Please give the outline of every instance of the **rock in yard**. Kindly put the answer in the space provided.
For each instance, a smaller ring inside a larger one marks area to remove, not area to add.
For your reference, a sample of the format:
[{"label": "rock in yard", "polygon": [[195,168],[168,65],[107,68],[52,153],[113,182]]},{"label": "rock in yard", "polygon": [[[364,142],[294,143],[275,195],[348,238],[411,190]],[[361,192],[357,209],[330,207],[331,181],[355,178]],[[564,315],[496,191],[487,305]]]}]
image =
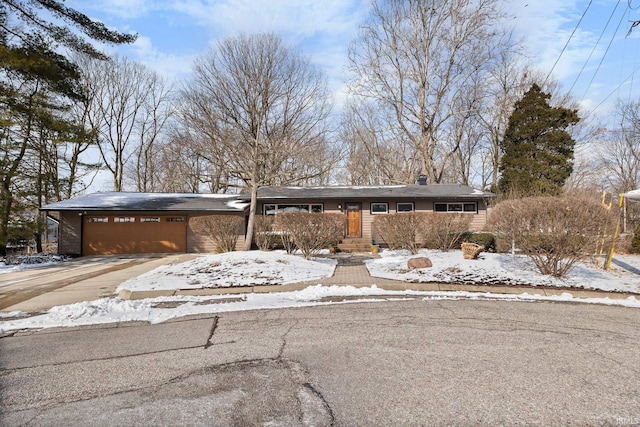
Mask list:
[{"label": "rock in yard", "polygon": [[409,269],[417,269],[428,268],[432,267],[432,263],[430,259],[426,257],[415,257],[409,259],[407,265]]}]

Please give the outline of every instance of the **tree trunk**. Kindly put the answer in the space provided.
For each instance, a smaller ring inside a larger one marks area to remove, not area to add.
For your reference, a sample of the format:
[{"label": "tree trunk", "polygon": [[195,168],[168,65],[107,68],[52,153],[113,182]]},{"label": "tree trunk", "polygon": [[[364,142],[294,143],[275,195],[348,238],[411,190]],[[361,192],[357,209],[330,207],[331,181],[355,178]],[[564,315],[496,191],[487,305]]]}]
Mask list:
[{"label": "tree trunk", "polygon": [[244,250],[248,251],[251,250],[252,243],[254,230],[255,217],[257,206],[257,201],[258,185],[254,179],[251,185],[251,198],[249,216],[246,235],[245,236],[245,243]]}]

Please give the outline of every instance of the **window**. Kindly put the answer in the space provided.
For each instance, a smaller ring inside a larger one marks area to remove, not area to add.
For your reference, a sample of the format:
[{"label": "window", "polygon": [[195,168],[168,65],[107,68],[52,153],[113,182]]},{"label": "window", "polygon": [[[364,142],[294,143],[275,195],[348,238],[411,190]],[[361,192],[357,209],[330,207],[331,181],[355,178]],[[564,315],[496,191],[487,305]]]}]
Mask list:
[{"label": "window", "polygon": [[167,217],[165,221],[168,222],[185,222],[185,217],[183,216],[179,217]]},{"label": "window", "polygon": [[478,213],[477,212],[477,204],[475,203],[465,203],[464,206],[464,212]]},{"label": "window", "polygon": [[131,223],[135,222],[135,217],[115,217],[114,220],[115,223]]},{"label": "window", "polygon": [[88,222],[93,223],[108,223],[108,217],[88,217],[87,220]]},{"label": "window", "polygon": [[301,212],[306,213],[310,212],[315,213],[320,213],[324,212],[323,204],[303,204],[291,205],[263,204],[263,215],[274,215],[277,213]]},{"label": "window", "polygon": [[379,202],[372,202],[370,210],[371,210],[371,214],[384,214],[388,213],[388,203],[384,202],[385,203]]},{"label": "window", "polygon": [[467,203],[434,203],[434,212],[456,212],[473,213],[477,213],[477,202],[469,202]]},{"label": "window", "polygon": [[158,217],[141,217],[140,220],[141,223],[147,223],[149,222],[158,223],[160,222],[160,218]]},{"label": "window", "polygon": [[414,210],[414,203],[412,202],[398,202],[396,206],[396,210],[398,213],[405,212],[413,212]]}]

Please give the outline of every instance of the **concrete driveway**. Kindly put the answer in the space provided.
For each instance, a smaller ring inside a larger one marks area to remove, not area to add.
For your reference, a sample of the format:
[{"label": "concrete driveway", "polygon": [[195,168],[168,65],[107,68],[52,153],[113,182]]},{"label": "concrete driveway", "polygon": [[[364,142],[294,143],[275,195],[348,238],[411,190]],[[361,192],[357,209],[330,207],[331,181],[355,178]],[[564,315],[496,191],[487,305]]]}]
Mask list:
[{"label": "concrete driveway", "polygon": [[195,257],[191,254],[154,254],[150,255],[135,255],[83,257],[52,266],[44,266],[0,275],[0,310],[34,312],[48,309],[54,306],[94,300],[103,297],[112,295],[118,285],[128,279],[139,275],[163,265],[182,263]]},{"label": "concrete driveway", "polygon": [[420,425],[632,425],[640,423],[640,310],[598,305],[485,301],[425,301],[415,300],[227,313],[216,316],[181,320],[155,325],[136,323],[24,333],[0,339],[0,416],[2,425],[332,425],[345,426]]}]

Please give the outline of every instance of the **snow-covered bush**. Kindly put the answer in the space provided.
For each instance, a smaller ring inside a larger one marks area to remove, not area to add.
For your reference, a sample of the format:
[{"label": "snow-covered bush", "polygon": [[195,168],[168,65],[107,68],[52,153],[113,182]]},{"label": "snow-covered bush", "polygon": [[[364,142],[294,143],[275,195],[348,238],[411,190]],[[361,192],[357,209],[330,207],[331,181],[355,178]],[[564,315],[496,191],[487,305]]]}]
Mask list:
[{"label": "snow-covered bush", "polygon": [[302,253],[306,260],[323,249],[327,249],[338,244],[343,237],[346,224],[346,219],[344,215],[340,214],[318,213],[279,213],[275,218],[274,228],[279,231],[283,232]]},{"label": "snow-covered bush", "polygon": [[231,252],[235,249],[239,236],[244,233],[244,218],[234,215],[211,215],[192,218],[190,224],[195,233],[208,237],[216,244],[216,251],[221,253],[224,252]]},{"label": "snow-covered bush", "polygon": [[613,231],[613,217],[610,211],[604,208],[598,199],[581,195],[566,195],[553,197],[534,197],[506,200],[496,205],[489,216],[488,227],[493,230],[499,242],[498,246],[503,248],[512,245],[518,248],[531,259],[541,273],[563,278],[576,262],[592,254],[595,249],[597,241]]}]

